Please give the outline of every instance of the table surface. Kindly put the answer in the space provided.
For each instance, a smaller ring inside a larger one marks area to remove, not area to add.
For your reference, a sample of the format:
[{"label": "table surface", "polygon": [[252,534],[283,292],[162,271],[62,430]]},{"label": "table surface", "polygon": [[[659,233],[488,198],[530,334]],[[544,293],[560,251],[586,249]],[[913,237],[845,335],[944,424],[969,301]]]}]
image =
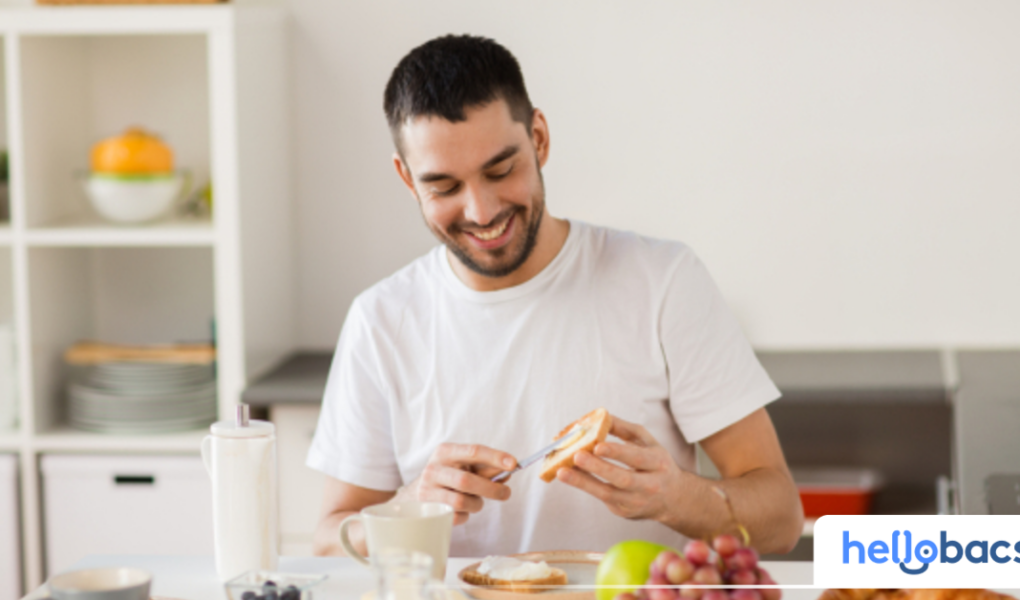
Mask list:
[{"label": "table surface", "polygon": [[[104,556],[89,557],[75,564],[73,569],[124,566],[140,568],[153,574],[152,596],[184,600],[225,600],[226,596],[223,586],[216,574],[213,558],[209,556]],[[364,593],[373,590],[374,581],[370,570],[349,558],[329,557],[300,558],[295,557],[281,557],[278,571],[292,573],[325,573],[329,577],[317,590],[317,598],[348,600],[359,600]],[[811,585],[813,576],[811,562],[765,562],[761,565],[769,571],[775,580],[785,585]],[[448,564],[446,582],[450,587],[458,587],[457,574],[462,568],[480,559],[451,558]],[[790,589],[783,592],[783,600],[815,600],[820,592],[812,589]],[[45,590],[41,588],[26,596],[26,600],[45,598]]]}]

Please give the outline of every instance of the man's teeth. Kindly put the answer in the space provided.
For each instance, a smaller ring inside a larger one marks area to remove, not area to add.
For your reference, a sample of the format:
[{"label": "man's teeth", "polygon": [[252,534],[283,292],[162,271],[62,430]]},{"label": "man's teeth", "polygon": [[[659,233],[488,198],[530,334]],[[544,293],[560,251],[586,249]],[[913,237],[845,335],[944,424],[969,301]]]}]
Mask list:
[{"label": "man's teeth", "polygon": [[486,231],[481,231],[473,232],[474,236],[484,241],[490,241],[497,238],[504,233],[511,219],[507,219],[502,224],[490,229]]}]

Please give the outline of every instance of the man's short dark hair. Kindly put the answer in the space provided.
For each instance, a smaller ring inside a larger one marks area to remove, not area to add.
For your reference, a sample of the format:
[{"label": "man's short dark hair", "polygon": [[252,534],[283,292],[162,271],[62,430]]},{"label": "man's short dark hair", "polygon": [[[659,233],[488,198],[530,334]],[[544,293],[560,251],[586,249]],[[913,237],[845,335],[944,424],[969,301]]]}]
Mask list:
[{"label": "man's short dark hair", "polygon": [[523,76],[516,58],[505,48],[492,39],[468,35],[446,35],[427,42],[415,48],[400,61],[392,73],[384,93],[384,109],[395,144],[400,149],[400,129],[408,120],[423,116],[439,116],[451,122],[466,121],[465,108],[482,106],[501,98],[508,104],[513,120],[524,124],[530,136],[533,109],[525,87]]}]

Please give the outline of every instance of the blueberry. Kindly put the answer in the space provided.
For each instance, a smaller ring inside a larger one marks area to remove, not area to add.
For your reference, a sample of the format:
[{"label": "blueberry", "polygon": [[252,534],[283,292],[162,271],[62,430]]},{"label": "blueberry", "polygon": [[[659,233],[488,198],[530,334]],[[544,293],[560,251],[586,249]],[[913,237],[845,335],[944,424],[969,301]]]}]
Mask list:
[{"label": "blueberry", "polygon": [[270,589],[275,590],[277,589],[277,585],[274,581],[271,580],[267,581],[263,584],[263,591],[266,592],[270,590]]},{"label": "blueberry", "polygon": [[300,600],[300,592],[295,586],[291,585],[284,589],[284,590],[280,597],[280,600]]},{"label": "blueberry", "polygon": [[249,590],[243,592],[241,596],[241,600],[256,600],[257,594],[253,591]]}]

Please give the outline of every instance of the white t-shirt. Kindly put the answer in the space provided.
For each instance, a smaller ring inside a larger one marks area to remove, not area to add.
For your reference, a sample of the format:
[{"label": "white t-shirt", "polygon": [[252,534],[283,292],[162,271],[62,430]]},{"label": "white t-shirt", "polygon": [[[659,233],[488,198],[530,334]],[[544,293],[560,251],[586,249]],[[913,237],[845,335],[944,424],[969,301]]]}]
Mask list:
[{"label": "white t-shirt", "polygon": [[[306,464],[347,483],[378,490],[394,490],[419,476],[436,447],[443,442],[483,444],[524,458],[548,443],[567,424],[597,407],[647,428],[684,469],[696,470],[694,443],[743,418],[779,396],[701,262],[688,246],[571,221],[570,233],[561,251],[541,273],[521,285],[492,292],[472,291],[456,277],[442,245],[359,295],[349,311],[331,368],[318,427]],[[680,547],[686,538],[657,522],[627,520],[613,515],[598,499],[562,483],[540,481],[537,466],[513,476],[509,501],[486,501],[484,509],[454,529],[451,556],[476,556],[559,549],[603,551],[625,539],[645,539]]]}]

